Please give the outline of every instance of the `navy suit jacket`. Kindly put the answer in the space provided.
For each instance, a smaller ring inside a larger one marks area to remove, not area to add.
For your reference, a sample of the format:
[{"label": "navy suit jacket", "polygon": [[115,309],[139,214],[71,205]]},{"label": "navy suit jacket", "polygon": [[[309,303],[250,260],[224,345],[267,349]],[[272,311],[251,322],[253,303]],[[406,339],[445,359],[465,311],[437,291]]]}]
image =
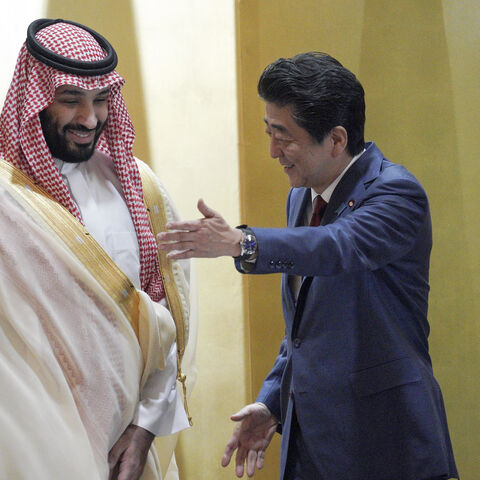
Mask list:
[{"label": "navy suit jacket", "polygon": [[[293,403],[310,455],[325,479],[352,480],[416,480],[441,475],[457,476],[441,392],[433,374],[428,348],[429,325],[427,319],[429,258],[432,244],[430,215],[427,197],[419,182],[403,167],[389,162],[374,143],[369,143],[365,152],[348,170],[334,191],[319,227],[301,227],[306,203],[312,200],[309,188],[291,188],[287,202],[287,229],[253,228],[258,242],[258,257],[250,274],[282,273],[282,301],[286,334],[273,368],[265,380],[257,400],[266,404],[281,422],[282,437],[282,472],[285,464]],[[289,274],[305,277],[296,303],[288,281]]]}]

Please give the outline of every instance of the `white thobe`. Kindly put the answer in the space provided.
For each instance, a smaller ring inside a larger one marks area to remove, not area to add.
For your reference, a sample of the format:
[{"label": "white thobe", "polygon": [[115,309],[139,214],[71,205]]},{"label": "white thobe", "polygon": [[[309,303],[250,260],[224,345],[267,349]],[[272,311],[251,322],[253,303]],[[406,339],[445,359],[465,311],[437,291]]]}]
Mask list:
[{"label": "white thobe", "polygon": [[[122,188],[111,159],[97,151],[88,161],[80,163],[67,163],[55,158],[55,162],[81,214],[85,226],[89,232],[133,283],[140,290],[140,253],[135,228],[125,201]],[[176,342],[171,347],[164,370],[158,370],[150,376],[142,390],[133,423],[148,430],[157,436],[168,435],[188,427],[188,422],[176,384],[177,363],[176,350]],[[166,307],[164,298],[160,303]]]}]

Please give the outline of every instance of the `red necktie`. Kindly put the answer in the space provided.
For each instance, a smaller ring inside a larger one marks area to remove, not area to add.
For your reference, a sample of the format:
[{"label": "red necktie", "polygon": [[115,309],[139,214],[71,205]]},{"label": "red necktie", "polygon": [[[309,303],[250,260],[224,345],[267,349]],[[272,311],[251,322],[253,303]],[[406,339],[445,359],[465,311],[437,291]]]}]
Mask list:
[{"label": "red necktie", "polygon": [[320,196],[322,195],[317,195],[314,200],[313,203],[313,213],[310,222],[309,226],[319,226],[326,208],[327,206],[327,202]]}]

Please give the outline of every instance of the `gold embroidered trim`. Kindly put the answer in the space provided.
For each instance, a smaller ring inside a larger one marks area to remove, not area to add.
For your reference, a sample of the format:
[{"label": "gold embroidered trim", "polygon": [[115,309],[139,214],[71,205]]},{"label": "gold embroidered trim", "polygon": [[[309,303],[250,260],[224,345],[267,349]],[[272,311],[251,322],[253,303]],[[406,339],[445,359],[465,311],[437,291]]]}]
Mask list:
[{"label": "gold embroidered trim", "polygon": [[139,333],[139,296],[134,286],[128,278],[119,268],[79,221],[65,208],[23,172],[5,160],[0,159],[0,175],[13,189],[45,222],[67,246],[87,269],[97,280],[112,299],[117,304],[128,319],[137,337]]},{"label": "gold embroidered trim", "polygon": [[[186,377],[182,372],[181,363],[185,351],[185,347],[188,340],[188,321],[187,316],[178,287],[175,280],[174,267],[180,268],[176,265],[166,256],[166,252],[158,250],[158,258],[160,271],[162,276],[163,284],[168,305],[176,326],[177,340],[177,379],[182,384],[185,410],[187,414],[190,425],[192,425],[192,419],[189,413],[187,402]],[[139,168],[142,181],[144,200],[148,213],[152,231],[155,236],[163,230],[167,221],[167,216],[164,199],[157,182],[150,170],[143,162],[137,162]]]}]

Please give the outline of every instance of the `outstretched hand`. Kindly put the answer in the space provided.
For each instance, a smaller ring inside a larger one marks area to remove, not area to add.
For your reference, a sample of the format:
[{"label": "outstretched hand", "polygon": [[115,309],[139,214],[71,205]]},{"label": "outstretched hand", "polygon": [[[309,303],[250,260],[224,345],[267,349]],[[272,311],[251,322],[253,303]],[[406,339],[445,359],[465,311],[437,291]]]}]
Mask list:
[{"label": "outstretched hand", "polygon": [[170,222],[166,224],[167,231],[158,234],[157,239],[160,250],[168,251],[168,258],[180,259],[198,257],[238,256],[241,252],[239,243],[241,238],[241,234],[240,230],[230,227],[226,222],[221,215],[206,205],[202,198],[198,201],[197,208],[204,217],[200,219],[189,221],[180,221]]},{"label": "outstretched hand", "polygon": [[228,465],[235,450],[237,450],[235,461],[236,465],[236,474],[239,478],[243,476],[245,462],[247,467],[247,473],[248,477],[253,477],[256,468],[261,469],[264,464],[265,451],[269,444],[276,430],[278,422],[267,407],[261,403],[255,403],[246,406],[235,414],[231,416],[231,419],[238,422],[230,439],[226,445],[221,463],[224,468]]}]

